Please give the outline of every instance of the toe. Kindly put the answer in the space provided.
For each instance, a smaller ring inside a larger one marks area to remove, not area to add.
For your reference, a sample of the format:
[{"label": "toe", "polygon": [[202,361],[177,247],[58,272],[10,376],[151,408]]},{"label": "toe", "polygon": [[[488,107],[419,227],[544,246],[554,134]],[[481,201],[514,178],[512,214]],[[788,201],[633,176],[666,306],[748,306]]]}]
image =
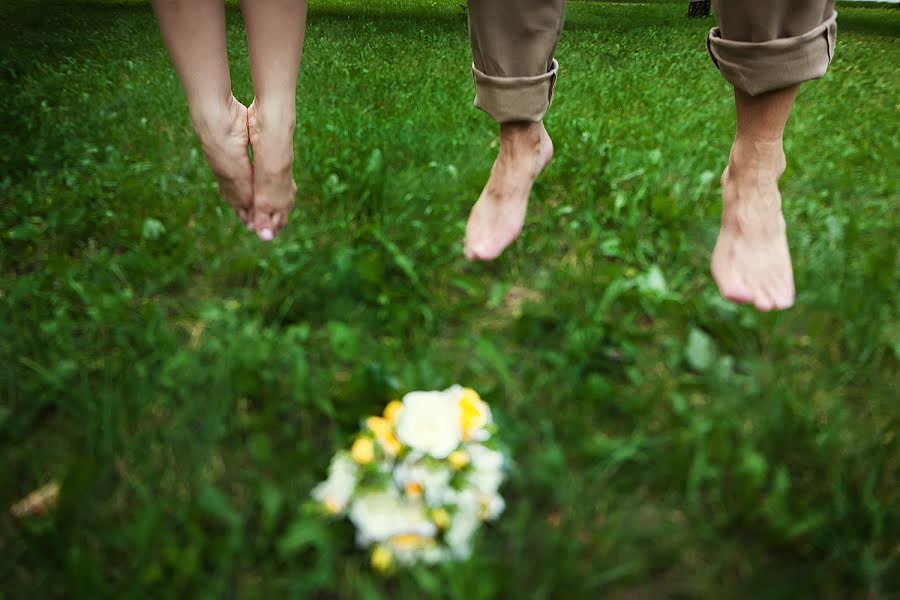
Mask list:
[{"label": "toe", "polygon": [[272,218],[273,225],[274,227],[273,231],[276,236],[287,224],[289,213],[286,211],[282,212],[277,212],[273,213]]},{"label": "toe", "polygon": [[786,304],[785,308],[791,307],[794,303],[796,298],[796,290],[792,272],[788,271],[782,281],[781,290],[781,301]]},{"label": "toe", "polygon": [[482,244],[473,244],[468,247],[466,251],[466,258],[471,261],[490,261],[495,259],[500,253],[493,251]]},{"label": "toe", "polygon": [[467,229],[463,250],[464,256],[467,260],[472,261],[478,260],[477,244],[475,243],[473,233]]},{"label": "toe", "polygon": [[737,287],[720,287],[720,293],[726,300],[740,304],[747,304],[753,302],[753,295],[743,288]]},{"label": "toe", "polygon": [[744,304],[751,303],[754,297],[748,286],[741,276],[736,275],[724,278],[713,275],[721,295],[727,300],[735,303]]},{"label": "toe", "polygon": [[274,239],[275,229],[271,216],[272,213],[268,211],[257,209],[255,212],[255,216],[253,224],[253,228],[260,240],[268,242]]},{"label": "toe", "polygon": [[782,298],[775,301],[774,308],[777,310],[785,310],[791,308],[793,305],[793,299],[786,299]]},{"label": "toe", "polygon": [[466,244],[464,248],[464,257],[469,261],[473,262],[481,260],[485,260],[482,255],[478,248],[470,244]]},{"label": "toe", "polygon": [[794,305],[795,295],[792,282],[786,282],[782,280],[778,280],[772,285],[773,289],[771,295],[776,309],[781,310],[789,308]]},{"label": "toe", "polygon": [[777,304],[770,285],[768,281],[761,283],[757,288],[754,296],[753,303],[756,309],[763,312],[767,312],[776,308]]},{"label": "toe", "polygon": [[711,262],[711,272],[714,280],[722,297],[731,302],[742,304],[752,303],[753,295],[743,276],[730,265],[727,261],[722,261],[719,251],[714,251]]},{"label": "toe", "polygon": [[274,227],[274,231],[277,233],[286,226],[289,219],[289,210],[286,209],[281,211],[277,211],[272,214],[272,222]]},{"label": "toe", "polygon": [[768,312],[772,310],[776,307],[770,297],[767,294],[761,293],[755,297],[753,301],[754,307],[758,310],[762,312]]}]

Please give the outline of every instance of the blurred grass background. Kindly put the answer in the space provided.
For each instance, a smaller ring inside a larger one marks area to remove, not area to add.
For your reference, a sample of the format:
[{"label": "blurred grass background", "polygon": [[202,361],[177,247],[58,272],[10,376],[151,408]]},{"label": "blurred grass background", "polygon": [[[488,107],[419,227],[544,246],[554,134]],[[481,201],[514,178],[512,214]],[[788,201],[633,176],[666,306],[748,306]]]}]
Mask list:
[{"label": "blurred grass background", "polygon": [[[558,58],[564,67],[547,125],[556,142],[556,159],[538,183],[524,235],[498,262],[471,266],[460,257],[465,219],[497,153],[494,125],[473,107],[463,2],[322,0],[312,2],[299,90],[297,150],[298,209],[274,244],[257,243],[221,203],[190,127],[186,103],[145,3],[3,3],[0,182],[0,598],[108,597],[489,598],[893,598],[900,589],[900,420],[897,394],[900,323],[898,316],[900,11],[841,5],[837,58],[824,80],[803,87],[786,140],[789,164],[782,186],[799,291],[796,309],[766,316],[719,300],[707,269],[719,215],[718,178],[730,145],[733,119],[731,93],[706,56],[703,38],[712,21],[687,21],[687,2],[619,3],[571,2]],[[361,418],[408,389],[438,389],[455,381],[476,387],[493,404],[518,464],[505,488],[509,512],[483,535],[471,562],[382,579],[372,574],[347,525],[322,524],[299,510],[337,445],[346,443]],[[63,482],[59,508],[46,516],[15,520],[5,507],[52,479]],[[249,62],[239,11],[229,11],[229,43],[236,96],[251,101]]]}]

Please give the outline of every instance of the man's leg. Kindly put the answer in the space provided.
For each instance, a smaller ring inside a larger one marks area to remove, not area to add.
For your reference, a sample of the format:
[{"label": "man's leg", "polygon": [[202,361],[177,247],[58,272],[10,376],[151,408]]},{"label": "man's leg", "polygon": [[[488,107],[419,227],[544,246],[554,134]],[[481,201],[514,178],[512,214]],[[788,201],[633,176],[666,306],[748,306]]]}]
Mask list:
[{"label": "man's leg", "polygon": [[293,137],[296,121],[296,89],[306,24],[307,0],[242,0],[241,7],[247,31],[255,98],[249,110],[249,129],[254,162],[254,229],[262,240],[270,241],[286,223],[297,189],[292,175],[293,155]]},{"label": "man's leg", "polygon": [[731,301],[752,304],[759,310],[785,309],[793,305],[795,292],[778,182],[786,166],[782,136],[800,84],[823,76],[832,58],[836,31],[834,0],[801,0],[789,3],[778,0],[715,0],[715,11],[719,27],[712,30],[708,39],[710,54],[725,78],[734,85],[737,126],[728,164],[722,176],[723,210],[721,229],[711,263],[713,276],[723,296]]},{"label": "man's leg", "polygon": [[246,225],[252,225],[253,175],[247,149],[249,142],[247,118],[247,109],[233,98],[227,56],[224,4],[222,0],[153,0],[153,6],[163,37],[187,96],[194,128],[201,142],[209,164],[218,182],[220,193]]},{"label": "man's leg", "polygon": [[564,0],[468,0],[468,7],[476,96],[475,105],[485,111],[500,125],[500,149],[488,182],[471,212],[466,230],[465,255],[469,260],[493,260],[519,235],[523,225],[530,193],[534,181],[552,157],[552,143],[542,123],[543,116],[550,104],[558,66],[553,58],[564,18]]}]

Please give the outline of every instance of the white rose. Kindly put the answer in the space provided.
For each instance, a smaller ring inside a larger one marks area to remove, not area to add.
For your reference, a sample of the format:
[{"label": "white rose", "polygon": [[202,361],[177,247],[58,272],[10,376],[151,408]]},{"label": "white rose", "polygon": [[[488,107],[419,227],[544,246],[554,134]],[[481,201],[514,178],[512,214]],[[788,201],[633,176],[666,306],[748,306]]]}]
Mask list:
[{"label": "white rose", "polygon": [[427,563],[426,556],[432,556],[438,547],[437,543],[433,537],[424,537],[412,535],[393,536],[387,544],[397,562],[402,565],[410,565],[421,559],[425,559]]},{"label": "white rose", "polygon": [[467,559],[471,555],[472,547],[472,539],[480,524],[477,507],[468,506],[465,502],[460,505],[460,509],[454,516],[444,538],[453,556],[458,559],[463,560]]},{"label": "white rose", "polygon": [[404,565],[411,565],[416,561],[421,551],[419,548],[405,545],[399,545],[390,541],[389,546],[397,563]]},{"label": "white rose", "polygon": [[505,509],[505,500],[498,494],[493,494],[483,498],[484,503],[482,516],[484,520],[491,521],[499,517]]},{"label": "white rose", "polygon": [[501,452],[490,449],[480,444],[471,444],[466,447],[473,467],[477,470],[499,470],[503,468],[504,462],[504,456]]},{"label": "white rose", "polygon": [[360,545],[366,546],[374,542],[383,542],[394,536],[408,534],[433,538],[437,531],[436,526],[426,517],[421,505],[404,501],[394,490],[387,492],[375,492],[366,494],[354,501],[351,507],[349,516],[357,529],[357,540]]},{"label": "white rose", "polygon": [[411,448],[428,454],[437,459],[444,459],[461,444],[462,434],[460,420],[460,410],[455,397],[444,392],[412,392],[403,397],[403,408],[397,417],[396,434],[399,440]]},{"label": "white rose", "polygon": [[448,552],[444,549],[436,544],[422,550],[421,555],[422,560],[427,564],[434,564],[445,561],[448,557]]},{"label": "white rose", "polygon": [[312,490],[312,496],[315,500],[324,504],[331,511],[335,513],[343,512],[354,490],[357,479],[357,465],[346,453],[339,453],[333,458],[329,467],[329,475],[327,480],[321,483]]},{"label": "white rose", "polygon": [[426,503],[432,506],[442,504],[447,493],[450,489],[449,485],[452,475],[451,470],[445,466],[429,467],[408,458],[394,468],[394,480],[400,488],[404,488],[409,483],[415,483],[421,485],[424,492]]},{"label": "white rose", "polygon": [[505,477],[504,468],[505,457],[502,453],[479,444],[470,444],[466,448],[471,461],[472,470],[468,479],[469,484],[473,486],[483,495],[491,495],[496,493]]},{"label": "white rose", "polygon": [[490,469],[488,470],[476,470],[471,473],[468,479],[468,483],[474,487],[481,495],[492,495],[497,493],[504,479],[504,474],[502,470],[496,469]]},{"label": "white rose", "polygon": [[502,513],[505,508],[505,503],[498,491],[505,477],[504,468],[505,458],[502,453],[479,444],[473,444],[467,447],[470,456],[473,469],[468,478],[467,482],[478,494],[481,510],[480,514],[484,520],[493,520]]}]

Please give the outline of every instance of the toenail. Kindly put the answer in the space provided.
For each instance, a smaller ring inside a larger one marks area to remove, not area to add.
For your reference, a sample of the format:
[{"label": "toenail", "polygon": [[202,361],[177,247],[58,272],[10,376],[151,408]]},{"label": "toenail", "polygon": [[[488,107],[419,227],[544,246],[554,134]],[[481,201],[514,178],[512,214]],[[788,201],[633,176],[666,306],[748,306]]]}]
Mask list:
[{"label": "toenail", "polygon": [[272,230],[268,228],[264,228],[259,234],[260,239],[264,241],[270,241],[274,238]]}]

